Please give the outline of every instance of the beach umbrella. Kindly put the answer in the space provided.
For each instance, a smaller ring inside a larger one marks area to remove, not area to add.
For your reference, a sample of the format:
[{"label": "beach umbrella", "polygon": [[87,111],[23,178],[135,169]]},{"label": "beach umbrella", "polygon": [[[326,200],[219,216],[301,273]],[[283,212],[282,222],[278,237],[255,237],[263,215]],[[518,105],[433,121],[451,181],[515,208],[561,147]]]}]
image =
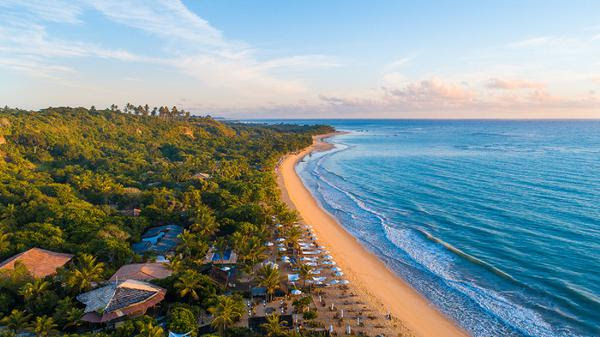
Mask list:
[{"label": "beach umbrella", "polygon": [[340,277],[344,275],[344,273],[340,271],[336,272],[335,271],[335,276]]},{"label": "beach umbrella", "polygon": [[347,280],[342,280],[338,283],[345,285],[349,284],[350,282]]},{"label": "beach umbrella", "polygon": [[331,281],[327,283],[330,285],[335,285],[339,283],[339,281],[337,280],[331,280]]},{"label": "beach umbrella", "polygon": [[279,242],[283,242],[286,240],[283,238],[279,238],[275,241]]},{"label": "beach umbrella", "polygon": [[281,252],[287,251],[287,249],[283,247],[279,247],[278,250]]},{"label": "beach umbrella", "polygon": [[337,267],[333,267],[332,270],[332,271],[337,272],[341,272],[342,271],[341,268]]},{"label": "beach umbrella", "polygon": [[274,243],[272,242],[267,242],[266,245],[268,247],[270,247],[274,245]]}]

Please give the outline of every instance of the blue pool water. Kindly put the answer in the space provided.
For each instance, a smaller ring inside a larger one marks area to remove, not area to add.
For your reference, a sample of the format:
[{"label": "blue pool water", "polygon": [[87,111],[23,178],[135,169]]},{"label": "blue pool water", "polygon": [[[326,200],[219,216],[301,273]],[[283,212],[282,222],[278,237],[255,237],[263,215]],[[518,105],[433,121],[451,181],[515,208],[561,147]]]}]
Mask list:
[{"label": "blue pool water", "polygon": [[326,123],[351,133],[328,140],[336,145],[335,150],[311,155],[297,166],[297,170],[311,192],[348,230],[398,274],[474,336],[600,336],[600,121],[422,121],[399,120],[327,120],[323,121],[292,121],[298,123]]}]

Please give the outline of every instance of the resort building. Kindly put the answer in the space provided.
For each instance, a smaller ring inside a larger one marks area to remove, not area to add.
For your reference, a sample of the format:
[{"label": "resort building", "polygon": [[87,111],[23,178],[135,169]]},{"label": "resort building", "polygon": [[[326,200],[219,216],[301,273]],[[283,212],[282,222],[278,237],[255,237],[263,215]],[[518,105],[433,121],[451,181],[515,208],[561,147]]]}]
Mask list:
[{"label": "resort building", "polygon": [[127,280],[128,279],[142,281],[149,281],[155,279],[162,279],[168,277],[172,274],[172,270],[166,265],[162,263],[140,263],[138,264],[131,264],[125,265],[120,268],[111,277],[109,281]]},{"label": "resort building", "polygon": [[166,294],[166,290],[157,286],[145,282],[134,280],[123,280],[125,281],[111,282],[109,285],[78,295],[77,299],[85,305],[84,314],[80,320],[93,323],[106,323],[124,317],[133,317],[145,314],[148,309],[161,302]]},{"label": "resort building", "polygon": [[236,264],[238,256],[232,249],[225,249],[222,253],[216,251],[213,246],[208,252],[205,258],[204,264],[222,265],[226,266],[227,264],[231,266]]},{"label": "resort building", "polygon": [[38,248],[32,248],[24,252],[18,254],[0,263],[0,271],[5,270],[12,270],[15,268],[15,264],[22,264],[34,278],[42,278],[56,273],[57,269],[63,266],[70,261],[74,257],[71,254],[59,253]]},{"label": "resort building", "polygon": [[149,229],[142,237],[142,241],[132,245],[132,248],[136,253],[141,254],[148,252],[164,255],[174,251],[175,248],[180,241],[178,237],[183,231],[182,226],[172,225],[167,225],[163,226],[155,227]]}]

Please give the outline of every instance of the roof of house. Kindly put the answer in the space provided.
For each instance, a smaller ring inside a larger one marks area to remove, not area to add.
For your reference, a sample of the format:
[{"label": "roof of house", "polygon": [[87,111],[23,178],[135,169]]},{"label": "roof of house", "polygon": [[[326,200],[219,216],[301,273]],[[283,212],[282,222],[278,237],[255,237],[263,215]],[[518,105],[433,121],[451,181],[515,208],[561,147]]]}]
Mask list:
[{"label": "roof of house", "polygon": [[168,253],[174,249],[180,241],[178,237],[183,231],[182,226],[172,225],[167,225],[150,228],[142,236],[142,241],[132,245],[132,249],[137,253],[142,253],[150,251],[162,254]]},{"label": "roof of house", "polygon": [[22,263],[33,277],[40,278],[55,274],[57,269],[63,266],[73,258],[73,255],[69,254],[55,252],[38,248],[32,248],[24,252],[18,254],[0,263],[0,270],[12,270],[17,262]]},{"label": "roof of house", "polygon": [[144,281],[147,281],[155,279],[162,279],[167,277],[171,275],[172,271],[166,265],[162,263],[142,263],[138,264],[131,264],[125,265],[120,268],[114,273],[110,279],[110,281],[124,280],[128,279]]},{"label": "roof of house", "polygon": [[232,264],[236,264],[238,256],[237,256],[236,252],[231,249],[226,249],[222,254],[218,252],[212,247],[207,253],[205,257],[204,263],[208,264],[219,265]]},{"label": "roof of house", "polygon": [[134,280],[123,280],[125,281],[111,282],[109,285],[78,295],[76,299],[85,304],[84,314],[81,319],[85,321],[98,323],[101,322],[107,322],[126,315],[135,315],[145,313],[147,309],[155,305],[164,299],[166,290],[157,286],[145,282]]}]

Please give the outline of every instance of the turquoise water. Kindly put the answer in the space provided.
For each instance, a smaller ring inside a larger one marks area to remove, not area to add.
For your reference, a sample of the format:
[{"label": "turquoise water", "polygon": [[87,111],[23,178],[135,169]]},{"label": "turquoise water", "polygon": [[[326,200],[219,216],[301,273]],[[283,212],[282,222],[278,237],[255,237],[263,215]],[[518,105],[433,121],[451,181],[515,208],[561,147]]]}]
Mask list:
[{"label": "turquoise water", "polygon": [[343,226],[379,257],[393,270],[474,336],[598,336],[600,323],[600,121],[488,121],[329,120],[325,121],[294,121],[304,123],[326,123],[351,132],[328,140],[337,145],[333,151],[310,155],[296,169],[311,192],[329,212],[339,219]]}]

